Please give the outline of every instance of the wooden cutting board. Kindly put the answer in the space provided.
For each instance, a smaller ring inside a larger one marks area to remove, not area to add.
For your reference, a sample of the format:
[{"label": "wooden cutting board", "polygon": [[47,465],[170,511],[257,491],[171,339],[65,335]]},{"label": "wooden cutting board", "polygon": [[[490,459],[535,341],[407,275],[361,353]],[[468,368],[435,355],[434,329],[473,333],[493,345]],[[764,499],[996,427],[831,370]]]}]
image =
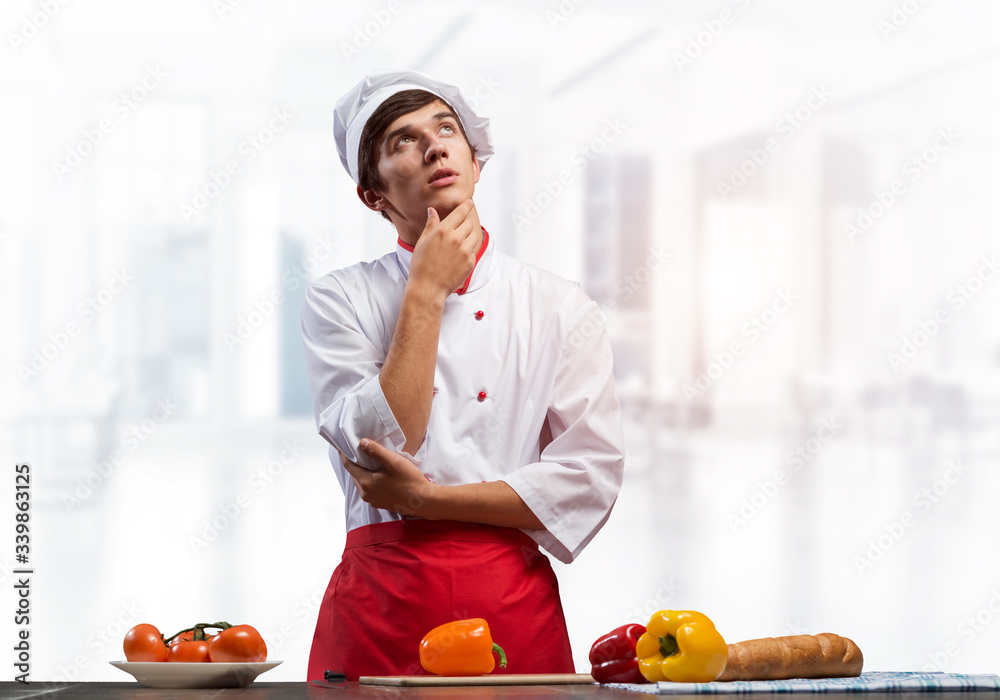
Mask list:
[{"label": "wooden cutting board", "polygon": [[361,676],[359,680],[360,684],[369,685],[403,686],[473,686],[510,685],[546,685],[569,684],[591,684],[596,682],[590,674],[490,674],[482,676],[451,677],[430,675],[422,676]]}]

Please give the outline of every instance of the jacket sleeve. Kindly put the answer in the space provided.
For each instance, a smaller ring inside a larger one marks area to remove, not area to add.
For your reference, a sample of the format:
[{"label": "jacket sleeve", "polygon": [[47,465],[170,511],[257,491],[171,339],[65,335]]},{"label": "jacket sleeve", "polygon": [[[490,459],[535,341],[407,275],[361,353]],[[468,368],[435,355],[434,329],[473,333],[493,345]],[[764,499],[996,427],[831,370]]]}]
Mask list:
[{"label": "jacket sleeve", "polygon": [[[386,358],[380,342],[374,342],[365,332],[359,316],[367,312],[355,310],[343,285],[331,274],[307,286],[301,312],[301,332],[305,350],[306,366],[318,432],[350,460],[370,470],[378,470],[380,464],[357,448],[361,438],[367,437],[407,457],[418,466],[424,461],[427,447],[427,432],[415,456],[402,451],[406,443],[405,436],[387,402],[379,380],[379,372]],[[378,324],[370,318],[367,326],[371,334]]]},{"label": "jacket sleeve", "polygon": [[553,439],[543,447],[537,462],[523,466],[503,478],[542,522],[546,530],[524,530],[561,562],[571,563],[607,521],[621,487],[625,461],[625,447],[620,403],[614,384],[612,349],[602,310],[577,286],[577,295],[587,300],[577,309],[562,341],[551,399],[546,416]]}]

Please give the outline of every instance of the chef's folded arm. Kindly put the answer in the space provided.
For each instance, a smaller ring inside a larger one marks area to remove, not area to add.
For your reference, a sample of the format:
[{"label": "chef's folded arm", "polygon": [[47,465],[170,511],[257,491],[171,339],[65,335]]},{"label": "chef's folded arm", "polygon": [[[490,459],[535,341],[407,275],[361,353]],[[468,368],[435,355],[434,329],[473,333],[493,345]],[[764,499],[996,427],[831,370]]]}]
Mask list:
[{"label": "chef's folded arm", "polygon": [[503,478],[542,522],[546,530],[527,531],[538,543],[562,562],[568,563],[575,559],[608,519],[621,487],[625,461],[625,451],[620,402],[614,386],[612,350],[603,315],[596,303],[589,300],[577,313],[563,342],[551,401],[547,417],[553,439],[541,451],[538,462],[525,465]]},{"label": "chef's folded arm", "polygon": [[319,433],[351,461],[370,470],[377,470],[381,465],[358,448],[361,438],[369,438],[394,451],[402,453],[419,466],[426,457],[427,431],[415,456],[404,452],[406,437],[388,404],[379,380],[379,372],[384,359],[384,351],[373,344],[362,330],[345,291],[335,279],[328,277],[321,283],[313,283],[307,288],[301,314],[301,327],[315,416]]}]

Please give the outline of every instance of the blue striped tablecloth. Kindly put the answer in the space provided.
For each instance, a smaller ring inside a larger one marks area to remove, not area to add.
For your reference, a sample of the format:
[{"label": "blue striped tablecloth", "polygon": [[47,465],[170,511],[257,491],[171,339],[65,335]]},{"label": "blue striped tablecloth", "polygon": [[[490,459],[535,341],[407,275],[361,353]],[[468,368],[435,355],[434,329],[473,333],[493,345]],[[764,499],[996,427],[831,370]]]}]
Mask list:
[{"label": "blue striped tablecloth", "polygon": [[663,695],[686,694],[731,694],[809,692],[866,692],[931,691],[959,691],[1000,690],[1000,676],[993,674],[961,674],[938,672],[868,672],[851,678],[807,679],[794,679],[774,681],[743,681],[700,683],[680,683],[662,682],[655,684],[607,684],[608,686],[642,693]]}]

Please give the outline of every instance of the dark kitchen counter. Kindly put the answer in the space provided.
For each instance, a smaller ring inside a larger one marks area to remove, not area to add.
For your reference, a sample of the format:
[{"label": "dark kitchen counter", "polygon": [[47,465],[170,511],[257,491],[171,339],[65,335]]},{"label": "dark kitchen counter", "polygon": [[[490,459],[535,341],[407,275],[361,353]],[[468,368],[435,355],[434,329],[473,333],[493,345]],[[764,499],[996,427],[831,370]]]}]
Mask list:
[{"label": "dark kitchen counter", "polygon": [[449,700],[487,698],[516,698],[523,700],[538,698],[631,698],[637,700],[645,695],[591,685],[523,686],[398,687],[361,685],[355,681],[336,688],[325,688],[303,682],[255,682],[244,688],[182,690],[145,688],[134,682],[50,683],[40,682],[27,685],[14,682],[0,682],[0,698],[14,700],[21,698],[31,698],[41,700],[72,698],[123,700],[127,699],[160,700],[179,698],[187,700],[217,699],[264,700],[280,699],[336,700],[340,698],[386,698],[411,697],[432,700],[440,698]]},{"label": "dark kitchen counter", "polygon": [[[31,698],[42,700],[73,698],[122,700],[209,699],[269,700],[283,698],[297,699],[380,698],[412,697],[427,700],[443,700],[501,698],[516,698],[523,700],[550,698],[631,698],[635,700],[652,696],[593,685],[450,687],[411,688],[379,686],[362,686],[355,682],[336,688],[324,688],[302,682],[255,682],[245,688],[181,690],[145,688],[134,682],[75,682],[71,683],[33,682],[27,685],[11,681],[0,683],[0,698],[13,700]],[[920,694],[929,700],[968,700],[1000,697],[997,691],[981,692],[929,692]],[[858,693],[793,693],[794,700],[858,700]],[[863,694],[876,700],[913,700],[918,694],[913,692],[897,693]],[[676,696],[669,696],[677,700],[684,698],[704,700],[713,696]]]}]

